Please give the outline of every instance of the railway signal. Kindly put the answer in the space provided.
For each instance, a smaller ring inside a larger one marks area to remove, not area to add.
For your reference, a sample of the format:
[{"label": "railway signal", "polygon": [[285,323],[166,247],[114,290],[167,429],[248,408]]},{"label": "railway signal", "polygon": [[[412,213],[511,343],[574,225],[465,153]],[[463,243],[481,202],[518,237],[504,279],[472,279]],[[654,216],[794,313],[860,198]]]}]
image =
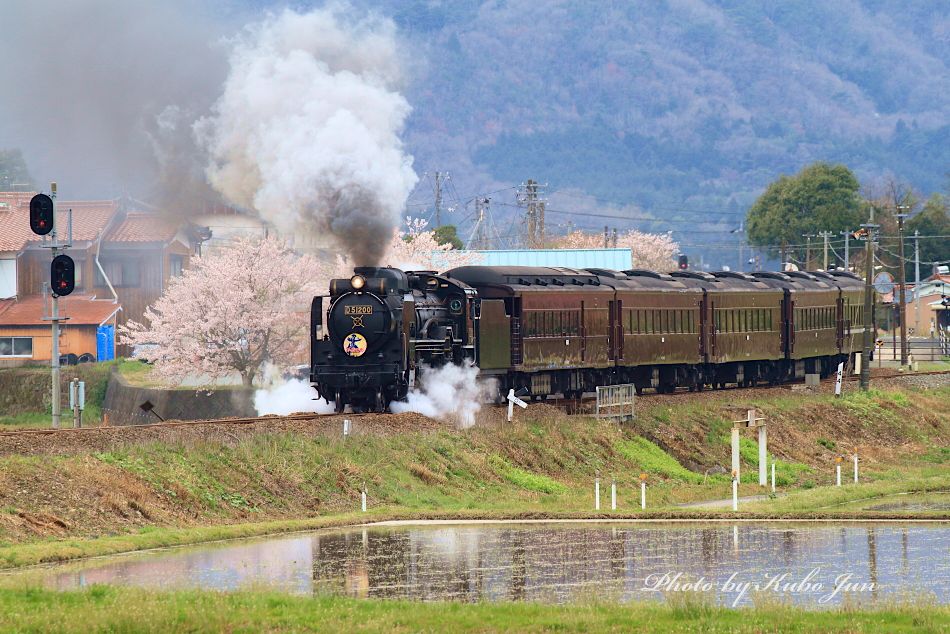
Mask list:
[{"label": "railway signal", "polygon": [[72,293],[75,287],[75,264],[73,260],[70,256],[63,254],[59,254],[53,259],[51,265],[51,287],[55,296],[66,296]]},{"label": "railway signal", "polygon": [[678,268],[681,270],[687,270],[689,267],[688,256],[684,254],[680,254],[678,257]]},{"label": "railway signal", "polygon": [[30,218],[30,227],[33,232],[38,235],[47,235],[53,230],[54,220],[54,204],[52,198],[45,194],[40,193],[32,197],[29,204]]}]

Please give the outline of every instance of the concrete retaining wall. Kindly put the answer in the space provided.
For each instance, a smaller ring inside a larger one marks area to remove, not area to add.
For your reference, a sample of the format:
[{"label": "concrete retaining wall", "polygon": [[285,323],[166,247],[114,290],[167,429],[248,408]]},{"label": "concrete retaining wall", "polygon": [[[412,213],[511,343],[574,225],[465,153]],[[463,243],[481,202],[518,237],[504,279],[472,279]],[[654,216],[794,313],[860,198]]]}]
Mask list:
[{"label": "concrete retaining wall", "polygon": [[113,373],[109,382],[103,406],[103,413],[109,425],[151,424],[160,421],[155,415],[141,410],[140,405],[148,400],[155,406],[153,411],[166,420],[196,420],[227,417],[240,417],[257,416],[253,404],[254,390],[228,388],[209,393],[192,389],[172,389],[150,388],[131,386],[124,382],[118,373]]}]

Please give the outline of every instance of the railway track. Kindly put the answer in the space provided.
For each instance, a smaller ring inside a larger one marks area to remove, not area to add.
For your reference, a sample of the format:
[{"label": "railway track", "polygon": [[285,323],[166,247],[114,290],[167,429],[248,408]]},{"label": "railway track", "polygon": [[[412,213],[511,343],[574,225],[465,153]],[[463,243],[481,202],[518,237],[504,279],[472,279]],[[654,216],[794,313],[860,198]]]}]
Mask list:
[{"label": "railway track", "polygon": [[[44,436],[62,434],[119,433],[125,430],[144,428],[156,430],[176,428],[198,428],[206,426],[232,425],[236,426],[254,424],[269,420],[285,421],[308,420],[346,415],[349,419],[375,414],[298,413],[283,416],[271,415],[256,417],[209,419],[190,421],[173,421],[153,423],[145,425],[100,426],[76,428],[64,427],[57,429],[28,429],[0,431],[0,437],[17,437]],[[897,372],[886,374],[874,373],[872,380],[886,379],[915,376],[942,375],[950,374],[950,369],[924,372],[906,373]],[[680,395],[697,394],[684,389],[668,394],[645,393],[637,398],[675,397]],[[752,390],[791,386],[801,383],[788,383],[777,386],[760,386],[743,388],[733,387],[726,390]],[[568,402],[560,398],[553,398],[542,402],[550,405],[568,407]],[[581,407],[594,403],[595,399],[590,396],[581,400]],[[851,382],[859,380],[858,376],[847,376],[844,381]],[[834,383],[833,376],[822,381],[822,383]],[[719,392],[724,390],[704,390],[711,393]],[[504,410],[505,405],[495,406]]]},{"label": "railway track", "polygon": [[[141,425],[93,426],[79,428],[69,427],[62,427],[58,429],[28,429],[0,431],[0,437],[37,435],[37,436],[66,433],[101,433],[105,431],[115,431],[138,428],[161,429],[180,427],[198,427],[210,425],[220,425],[224,424],[233,425],[254,424],[271,419],[284,421],[303,420],[326,417],[341,416],[341,414],[299,413],[282,416],[274,415],[268,415],[257,417],[209,419],[190,421],[166,421]],[[345,414],[349,417],[358,417],[362,414]]]}]

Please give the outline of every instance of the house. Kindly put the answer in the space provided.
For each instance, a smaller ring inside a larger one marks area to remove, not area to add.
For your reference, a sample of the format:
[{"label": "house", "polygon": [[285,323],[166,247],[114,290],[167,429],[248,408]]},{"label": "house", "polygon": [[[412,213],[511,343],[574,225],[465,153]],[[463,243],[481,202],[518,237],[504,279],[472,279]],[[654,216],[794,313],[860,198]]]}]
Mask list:
[{"label": "house", "polygon": [[[161,296],[170,279],[181,274],[200,247],[210,236],[210,231],[187,220],[174,219],[133,199],[92,201],[57,201],[57,229],[60,239],[66,239],[68,210],[72,217],[72,247],[65,251],[76,262],[76,288],[66,303],[90,322],[104,313],[103,301],[119,310],[111,317],[113,325],[121,325],[130,320],[141,321],[147,307]],[[0,192],[0,300],[5,307],[0,315],[0,327],[19,328],[25,326],[10,320],[28,321],[38,314],[48,293],[44,285],[49,280],[50,250],[43,247],[44,240],[29,230],[29,202],[34,192]],[[49,347],[34,346],[33,360],[49,360]],[[126,354],[130,351],[120,347],[118,354]],[[27,307],[13,309],[24,301]],[[26,350],[27,342],[20,342],[21,349]],[[43,301],[34,304],[34,297]]]},{"label": "house", "polygon": [[[87,362],[110,356],[113,351],[110,344],[114,342],[114,333],[116,318],[121,306],[110,300],[103,300],[87,295],[71,295],[59,299],[59,314],[64,319],[60,323],[60,358],[68,363]],[[0,367],[6,367],[41,362],[48,363],[52,357],[52,330],[50,320],[44,319],[50,315],[50,298],[42,295],[32,295],[21,299],[0,299]]]}]

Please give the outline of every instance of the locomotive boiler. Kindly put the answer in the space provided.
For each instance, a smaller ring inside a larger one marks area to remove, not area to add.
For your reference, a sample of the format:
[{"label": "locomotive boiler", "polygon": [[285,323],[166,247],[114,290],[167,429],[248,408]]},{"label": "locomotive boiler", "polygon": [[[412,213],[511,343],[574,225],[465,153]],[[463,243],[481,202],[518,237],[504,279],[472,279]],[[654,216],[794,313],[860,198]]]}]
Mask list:
[{"label": "locomotive boiler", "polygon": [[[311,381],[321,397],[334,404],[336,411],[342,412],[348,404],[356,411],[382,411],[392,401],[404,398],[415,382],[418,371],[448,363],[460,363],[472,358],[474,332],[472,323],[475,292],[465,284],[428,271],[407,272],[390,267],[357,267],[352,278],[331,280],[328,296],[314,297],[311,309]],[[324,311],[324,300],[329,301]]]}]

